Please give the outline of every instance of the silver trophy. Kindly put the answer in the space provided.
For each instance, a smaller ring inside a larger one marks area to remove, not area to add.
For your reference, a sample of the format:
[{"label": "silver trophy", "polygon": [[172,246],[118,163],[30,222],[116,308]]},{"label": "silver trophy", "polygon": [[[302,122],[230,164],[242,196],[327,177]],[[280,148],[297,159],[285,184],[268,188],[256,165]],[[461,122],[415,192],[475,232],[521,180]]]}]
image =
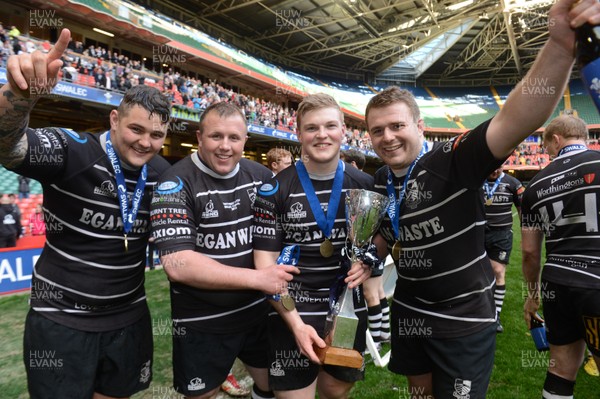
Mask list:
[{"label": "silver trophy", "polygon": [[[337,365],[355,368],[362,368],[363,360],[361,354],[353,349],[358,325],[358,319],[355,313],[352,290],[345,287],[329,313],[327,317],[325,331],[325,340],[327,347],[322,349],[317,347],[315,349],[320,359],[324,364]],[[362,189],[353,189],[346,192],[346,208],[347,240],[351,242],[352,249],[347,251],[349,257],[352,263],[362,259],[357,256],[365,246],[369,244],[385,215],[389,201],[388,197],[375,192]]]}]

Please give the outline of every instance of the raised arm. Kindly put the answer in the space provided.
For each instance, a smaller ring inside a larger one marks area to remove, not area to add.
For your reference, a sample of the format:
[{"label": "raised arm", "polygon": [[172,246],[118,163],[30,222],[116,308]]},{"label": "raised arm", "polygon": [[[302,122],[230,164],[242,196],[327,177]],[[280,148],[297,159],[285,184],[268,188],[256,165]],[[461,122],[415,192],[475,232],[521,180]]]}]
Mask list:
[{"label": "raised arm", "polygon": [[25,53],[9,57],[7,64],[7,83],[0,90],[0,164],[10,167],[16,166],[22,162],[26,153],[27,145],[27,139],[24,133],[28,125],[30,113],[40,95],[48,93],[56,85],[58,78],[58,73],[62,65],[61,59],[70,39],[70,33],[69,29],[63,29],[57,43],[47,54],[37,51],[31,54]]},{"label": "raised arm", "polygon": [[600,23],[600,2],[593,0],[560,0],[551,9],[549,13],[549,38],[537,57],[533,65],[525,77],[512,91],[503,107],[490,123],[487,134],[487,143],[493,155],[498,159],[505,159],[520,142],[541,126],[551,115],[563,94],[574,62],[575,33],[574,29],[588,22],[594,25]]}]

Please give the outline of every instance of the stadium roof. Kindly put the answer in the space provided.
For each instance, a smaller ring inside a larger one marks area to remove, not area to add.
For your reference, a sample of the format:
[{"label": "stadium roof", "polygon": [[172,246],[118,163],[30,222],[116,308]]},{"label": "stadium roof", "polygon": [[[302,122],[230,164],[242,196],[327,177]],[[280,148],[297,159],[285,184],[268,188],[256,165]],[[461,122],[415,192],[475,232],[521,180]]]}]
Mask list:
[{"label": "stadium roof", "polygon": [[514,84],[526,73],[547,36],[547,16],[552,0],[412,0],[304,0],[137,0],[136,2],[200,30],[248,53],[288,69],[311,75],[382,85],[419,83],[438,86],[447,85],[453,86]]}]

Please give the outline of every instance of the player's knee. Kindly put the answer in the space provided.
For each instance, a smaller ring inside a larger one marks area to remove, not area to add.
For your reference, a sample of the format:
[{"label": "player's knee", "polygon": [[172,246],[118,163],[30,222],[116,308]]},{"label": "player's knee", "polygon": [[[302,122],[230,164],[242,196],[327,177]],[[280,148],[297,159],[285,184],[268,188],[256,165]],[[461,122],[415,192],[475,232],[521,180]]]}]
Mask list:
[{"label": "player's knee", "polygon": [[375,293],[369,293],[369,295],[368,296],[366,290],[364,293],[365,300],[367,304],[368,307],[376,306],[379,305],[380,301],[379,297],[380,296]]},{"label": "player's knee", "polygon": [[353,385],[347,386],[346,385],[340,386],[329,385],[326,387],[318,389],[319,393],[319,398],[324,399],[344,399],[348,398]]}]

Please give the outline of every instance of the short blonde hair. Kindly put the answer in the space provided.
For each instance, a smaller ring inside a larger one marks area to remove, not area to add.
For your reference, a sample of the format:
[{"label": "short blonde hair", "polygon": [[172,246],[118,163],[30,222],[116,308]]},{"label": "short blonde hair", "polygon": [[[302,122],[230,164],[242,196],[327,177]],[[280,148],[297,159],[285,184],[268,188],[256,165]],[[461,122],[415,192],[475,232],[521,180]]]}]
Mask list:
[{"label": "short blonde hair", "polygon": [[281,148],[272,148],[267,152],[266,156],[268,167],[271,168],[271,164],[274,162],[278,162],[283,159],[287,157],[293,161],[291,152],[285,149]]},{"label": "short blonde hair", "polygon": [[555,118],[548,124],[543,133],[543,141],[549,141],[554,134],[558,135],[564,138],[572,138],[582,140],[588,140],[588,130],[585,121],[573,115],[562,115]]},{"label": "short blonde hair", "polygon": [[296,118],[297,124],[297,129],[300,130],[301,128],[301,120],[304,115],[309,112],[320,109],[329,108],[333,108],[338,110],[340,116],[340,120],[343,125],[344,121],[343,114],[339,105],[333,97],[327,94],[323,93],[316,93],[318,94],[307,95],[299,105],[297,112]]}]

